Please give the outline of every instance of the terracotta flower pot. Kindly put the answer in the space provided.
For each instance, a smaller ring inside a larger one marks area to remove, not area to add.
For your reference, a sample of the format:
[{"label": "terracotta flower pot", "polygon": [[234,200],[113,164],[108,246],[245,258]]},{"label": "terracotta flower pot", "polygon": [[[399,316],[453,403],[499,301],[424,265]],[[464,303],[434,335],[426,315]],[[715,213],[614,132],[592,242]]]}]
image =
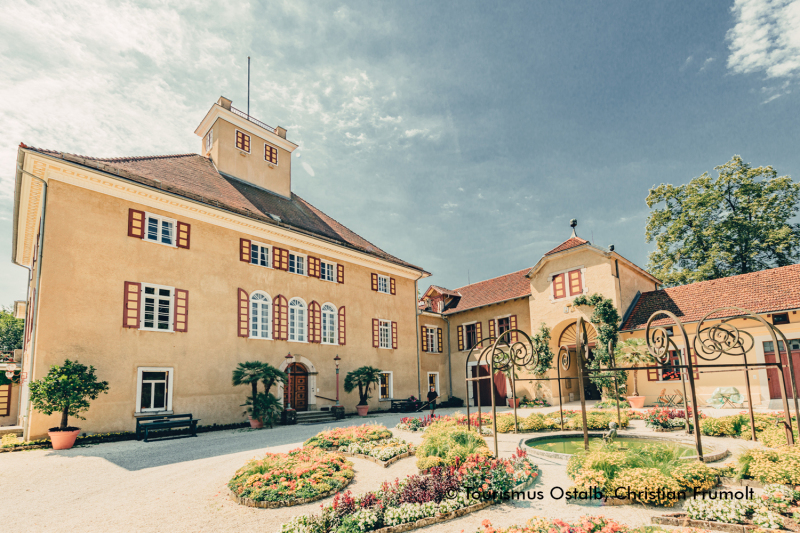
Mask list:
[{"label": "terracotta flower pot", "polygon": [[370,407],[367,405],[357,405],[356,407],[358,415],[361,416],[366,416]]},{"label": "terracotta flower pot", "polygon": [[80,429],[69,431],[48,431],[52,445],[53,450],[63,450],[72,448],[80,431]]},{"label": "terracotta flower pot", "polygon": [[631,405],[632,408],[638,409],[642,409],[644,406],[645,396],[628,396],[626,398]]},{"label": "terracotta flower pot", "polygon": [[249,418],[250,425],[252,429],[259,429],[263,428],[263,421],[259,419],[257,419]]},{"label": "terracotta flower pot", "polygon": [[507,398],[507,405],[510,407],[519,407],[520,403],[520,399],[518,398],[515,399],[511,398]]}]

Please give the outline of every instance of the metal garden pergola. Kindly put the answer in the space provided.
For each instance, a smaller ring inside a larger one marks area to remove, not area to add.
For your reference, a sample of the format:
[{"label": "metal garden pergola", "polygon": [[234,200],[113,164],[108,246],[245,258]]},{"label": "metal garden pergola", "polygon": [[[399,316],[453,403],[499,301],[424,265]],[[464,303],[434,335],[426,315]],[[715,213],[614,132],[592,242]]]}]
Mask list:
[{"label": "metal garden pergola", "polygon": [[[750,380],[750,371],[772,368],[777,370],[784,412],[783,424],[788,444],[794,444],[788,396],[784,375],[779,339],[784,342],[798,428],[800,433],[800,411],[794,367],[788,341],[780,329],[748,310],[737,307],[723,307],[710,312],[698,324],[692,344],[683,324],[671,311],[661,310],[653,313],[647,323],[645,333],[649,352],[654,357],[656,368],[679,369],[683,396],[686,432],[693,433],[688,419],[690,405],[694,428],[693,432],[698,458],[703,461],[703,456],[694,373],[729,372],[744,372],[752,437],[756,439],[755,425]],[[613,344],[608,347],[610,365],[604,368],[588,368],[588,359],[586,325],[583,317],[578,317],[576,323],[576,343],[575,348],[578,376],[562,377],[562,370],[567,371],[571,367],[570,346],[560,346],[556,358],[557,377],[531,378],[520,378],[516,376],[518,370],[531,372],[539,363],[540,355],[533,350],[534,345],[527,333],[520,330],[509,330],[499,336],[481,339],[470,351],[465,362],[467,397],[467,422],[470,429],[469,385],[474,382],[477,386],[478,432],[482,432],[482,419],[479,384],[483,380],[493,381],[496,372],[509,373],[513,398],[516,398],[516,381],[558,381],[560,425],[564,432],[563,402],[561,382],[565,380],[577,380],[580,397],[584,448],[589,449],[585,394],[582,381],[595,373],[631,369],[616,366]],[[754,349],[755,341],[751,334],[738,328],[732,323],[736,320],[754,320],[768,331],[776,348],[777,362],[749,363],[746,356]],[[494,445],[496,457],[498,453],[495,395],[492,391],[491,400]],[[742,363],[709,364],[723,356],[742,357]],[[683,340],[683,350],[675,342],[675,335],[666,328],[679,329],[678,338]],[[477,376],[470,378],[468,369],[472,361],[478,366]],[[670,351],[680,354],[680,365],[671,363]],[[710,363],[693,364],[690,357],[692,349],[697,358]],[[518,428],[517,406],[514,402],[514,431]],[[480,376],[480,366],[488,367],[489,375]],[[615,393],[618,399],[618,382],[614,376]],[[617,404],[617,421],[621,421],[620,408]],[[654,321],[668,321],[655,326]],[[521,340],[511,341],[515,334]]]}]

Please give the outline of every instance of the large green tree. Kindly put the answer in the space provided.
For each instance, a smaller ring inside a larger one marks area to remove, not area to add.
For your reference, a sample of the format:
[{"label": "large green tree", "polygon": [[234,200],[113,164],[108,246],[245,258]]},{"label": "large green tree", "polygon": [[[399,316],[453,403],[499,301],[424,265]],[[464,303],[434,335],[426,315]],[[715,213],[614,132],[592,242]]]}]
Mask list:
[{"label": "large green tree", "polygon": [[7,351],[22,348],[24,329],[24,320],[15,318],[13,314],[7,309],[0,309],[0,350]]},{"label": "large green tree", "polygon": [[667,286],[678,285],[742,274],[795,263],[800,255],[800,224],[793,223],[800,203],[800,185],[787,176],[778,177],[776,171],[770,166],[753,168],[736,155],[729,162],[715,168],[719,175],[713,179],[707,172],[683,185],[662,184],[650,190],[646,201],[651,210],[646,229],[646,241],[656,243],[656,250],[649,255],[648,269]]}]

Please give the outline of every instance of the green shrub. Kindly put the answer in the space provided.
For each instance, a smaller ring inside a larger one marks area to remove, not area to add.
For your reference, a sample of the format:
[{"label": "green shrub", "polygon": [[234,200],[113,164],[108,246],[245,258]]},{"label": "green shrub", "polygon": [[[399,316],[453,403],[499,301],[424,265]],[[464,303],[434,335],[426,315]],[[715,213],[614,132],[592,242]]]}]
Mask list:
[{"label": "green shrub", "polygon": [[739,461],[741,466],[739,476],[744,477],[748,476],[763,483],[778,483],[791,485],[800,484],[800,445],[782,447],[776,450],[752,449],[741,455]]},{"label": "green shrub", "polygon": [[660,470],[653,468],[633,468],[623,470],[615,477],[607,482],[607,489],[612,494],[635,493],[634,500],[638,502],[660,506],[673,507],[678,500],[678,494],[682,489],[676,480],[664,474]]},{"label": "green shrub", "polygon": [[684,488],[696,491],[705,491],[710,489],[717,485],[717,472],[700,461],[684,461],[671,472],[672,477]]},{"label": "green shrub", "polygon": [[416,450],[418,468],[429,464],[421,460],[424,458],[436,457],[448,466],[452,466],[458,461],[463,462],[469,456],[475,453],[490,456],[491,453],[485,440],[474,431],[470,431],[465,428],[437,422],[428,426],[423,436],[423,442]]},{"label": "green shrub", "polygon": [[496,421],[497,429],[498,433],[506,433],[513,432],[514,428],[514,419],[513,415],[505,415],[501,416],[498,416]]},{"label": "green shrub", "polygon": [[519,421],[519,427],[520,431],[531,432],[544,430],[547,426],[545,421],[545,417],[538,413],[534,413]]}]

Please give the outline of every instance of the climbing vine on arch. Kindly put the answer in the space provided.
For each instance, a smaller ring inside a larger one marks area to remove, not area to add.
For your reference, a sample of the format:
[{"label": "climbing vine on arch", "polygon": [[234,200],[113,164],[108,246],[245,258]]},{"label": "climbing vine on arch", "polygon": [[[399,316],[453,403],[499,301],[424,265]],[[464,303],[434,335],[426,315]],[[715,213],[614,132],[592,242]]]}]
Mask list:
[{"label": "climbing vine on arch", "polygon": [[[577,306],[581,305],[593,307],[593,312],[589,319],[597,331],[597,347],[593,350],[594,358],[587,366],[591,369],[596,369],[609,366],[611,361],[608,350],[610,345],[613,351],[619,339],[619,327],[621,320],[619,313],[612,300],[596,293],[589,296],[581,295],[574,299],[573,304]],[[594,384],[602,390],[605,396],[613,395],[614,377],[618,379],[620,395],[624,395],[627,383],[627,372],[620,370],[597,373],[593,373],[590,379]]]}]

